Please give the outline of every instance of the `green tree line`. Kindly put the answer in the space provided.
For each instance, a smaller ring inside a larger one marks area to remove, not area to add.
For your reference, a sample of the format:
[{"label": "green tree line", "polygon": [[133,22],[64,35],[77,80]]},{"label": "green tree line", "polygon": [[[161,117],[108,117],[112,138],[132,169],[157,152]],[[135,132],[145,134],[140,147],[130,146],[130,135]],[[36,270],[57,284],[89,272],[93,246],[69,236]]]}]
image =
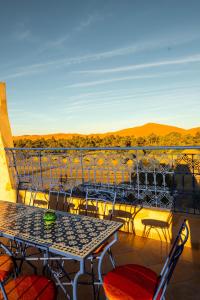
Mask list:
[{"label": "green tree line", "polygon": [[88,137],[76,136],[70,139],[55,139],[52,135],[52,138],[48,139],[41,138],[36,140],[26,139],[20,139],[14,141],[14,146],[22,148],[46,148],[79,147],[118,147],[141,146],[179,146],[200,145],[200,132],[197,132],[195,136],[189,135],[182,135],[179,133],[174,132],[164,136],[160,136],[153,134],[146,136],[137,137],[131,136],[125,136],[123,137],[111,135],[106,137],[92,136]]}]

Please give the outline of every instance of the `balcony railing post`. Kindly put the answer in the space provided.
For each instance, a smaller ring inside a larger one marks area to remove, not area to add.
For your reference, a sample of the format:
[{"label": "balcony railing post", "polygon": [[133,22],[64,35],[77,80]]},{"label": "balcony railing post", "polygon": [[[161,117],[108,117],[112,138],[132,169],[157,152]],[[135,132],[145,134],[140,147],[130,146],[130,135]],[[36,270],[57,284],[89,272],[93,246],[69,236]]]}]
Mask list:
[{"label": "balcony railing post", "polygon": [[195,192],[196,187],[195,178],[195,165],[194,154],[192,154],[192,191],[193,205],[194,213],[195,215],[196,207],[196,192],[195,194],[196,190]]},{"label": "balcony railing post", "polygon": [[[13,167],[12,165],[15,175],[12,177],[17,178],[17,183],[16,183],[18,187],[19,183],[19,175],[16,162],[16,151],[14,155],[14,152],[11,148],[11,151],[10,151],[12,155],[13,163]],[[5,151],[8,153],[10,152]]]},{"label": "balcony railing post", "polygon": [[42,152],[40,149],[39,154],[39,160],[40,174],[41,185],[42,191],[44,189],[43,182],[42,167],[42,153],[40,152]]},{"label": "balcony railing post", "polygon": [[[171,193],[173,198],[173,210],[176,211],[176,177],[175,179],[176,174],[175,171],[174,171],[172,177],[172,189]],[[172,153],[172,170],[174,170],[174,155]]]},{"label": "balcony railing post", "polygon": [[83,159],[83,154],[81,151],[80,156],[81,168],[81,172],[82,184],[84,187],[84,172]]},{"label": "balcony railing post", "polygon": [[138,150],[136,150],[136,171],[137,185],[137,198],[139,201],[140,197],[140,185],[139,170],[139,163]]}]

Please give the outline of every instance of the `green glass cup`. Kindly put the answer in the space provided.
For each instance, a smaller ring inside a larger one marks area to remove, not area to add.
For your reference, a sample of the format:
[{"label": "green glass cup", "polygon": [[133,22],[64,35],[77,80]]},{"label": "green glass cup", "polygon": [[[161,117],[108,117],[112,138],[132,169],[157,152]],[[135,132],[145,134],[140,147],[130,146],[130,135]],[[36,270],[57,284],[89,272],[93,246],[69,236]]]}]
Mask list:
[{"label": "green glass cup", "polygon": [[57,217],[54,211],[49,211],[51,210],[47,211],[44,213],[43,219],[45,224],[46,225],[50,225],[54,223],[56,221]]}]

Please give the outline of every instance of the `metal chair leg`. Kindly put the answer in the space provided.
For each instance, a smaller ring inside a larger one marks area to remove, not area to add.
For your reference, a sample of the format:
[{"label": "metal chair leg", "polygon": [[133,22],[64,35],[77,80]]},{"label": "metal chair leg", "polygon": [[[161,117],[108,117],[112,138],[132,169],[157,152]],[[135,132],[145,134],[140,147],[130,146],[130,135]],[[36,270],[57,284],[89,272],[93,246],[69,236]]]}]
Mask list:
[{"label": "metal chair leg", "polygon": [[114,269],[116,266],[115,261],[111,250],[109,247],[108,251],[107,251],[112,265]]},{"label": "metal chair leg", "polygon": [[96,295],[95,282],[94,284],[95,280],[94,267],[94,260],[95,259],[91,258],[91,272],[92,280],[93,294],[94,299],[96,299]]}]

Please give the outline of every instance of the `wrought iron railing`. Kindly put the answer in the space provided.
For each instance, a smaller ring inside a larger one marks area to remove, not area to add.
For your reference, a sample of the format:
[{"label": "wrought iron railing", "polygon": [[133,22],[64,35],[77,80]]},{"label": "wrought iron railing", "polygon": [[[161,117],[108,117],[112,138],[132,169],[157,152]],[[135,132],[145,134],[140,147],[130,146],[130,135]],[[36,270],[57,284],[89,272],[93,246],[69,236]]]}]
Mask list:
[{"label": "wrought iron railing", "polygon": [[73,194],[82,197],[87,185],[96,189],[100,188],[116,190],[119,202],[132,203],[150,207],[157,207],[189,212],[196,213],[200,213],[200,146],[194,147],[128,147],[120,148],[116,147],[112,148],[6,148],[9,167],[12,176],[14,188],[30,190],[33,186],[40,190],[48,190],[50,185],[62,185],[66,189],[73,188]]}]

